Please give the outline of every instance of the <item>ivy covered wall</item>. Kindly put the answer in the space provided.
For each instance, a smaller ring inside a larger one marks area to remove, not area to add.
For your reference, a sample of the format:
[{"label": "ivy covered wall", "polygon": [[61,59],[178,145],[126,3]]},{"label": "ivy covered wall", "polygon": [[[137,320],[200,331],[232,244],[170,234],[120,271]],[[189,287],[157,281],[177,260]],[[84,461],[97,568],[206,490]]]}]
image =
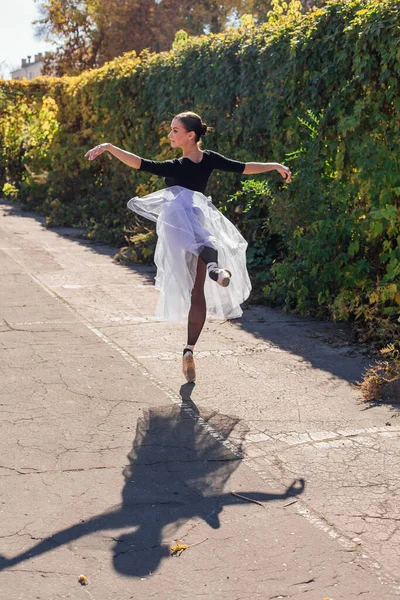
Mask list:
[{"label": "ivy covered wall", "polygon": [[126,246],[122,254],[138,260],[151,260],[155,232],[126,208],[128,198],[161,188],[164,181],[136,171],[105,155],[90,164],[84,157],[86,150],[105,140],[147,158],[162,159],[173,156],[167,137],[172,116],[180,110],[195,110],[215,129],[204,139],[204,146],[241,161],[276,161],[290,164],[294,181],[286,187],[277,173],[242,179],[243,187],[235,174],[214,173],[208,190],[216,205],[230,217],[250,240],[249,264],[262,286],[264,299],[287,310],[362,323],[364,334],[386,342],[399,340],[400,282],[400,76],[400,6],[398,0],[333,0],[327,7],[301,17],[283,18],[257,29],[248,24],[229,33],[178,40],[171,52],[159,54],[126,55],[98,69],[73,78],[40,78],[31,82],[0,82],[0,175],[3,192],[46,216],[48,225],[87,226],[91,238]]}]

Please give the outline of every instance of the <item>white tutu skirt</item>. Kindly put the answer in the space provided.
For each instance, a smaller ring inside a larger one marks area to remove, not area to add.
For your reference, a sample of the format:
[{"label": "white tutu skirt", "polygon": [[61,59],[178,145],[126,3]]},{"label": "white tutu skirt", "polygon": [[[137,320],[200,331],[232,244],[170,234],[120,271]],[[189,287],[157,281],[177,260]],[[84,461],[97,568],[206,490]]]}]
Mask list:
[{"label": "white tutu skirt", "polygon": [[129,200],[127,207],[142,216],[157,223],[156,230],[158,237],[155,253],[155,263],[157,267],[156,286],[160,294],[155,317],[170,321],[181,321],[187,318],[190,307],[192,291],[196,276],[198,256],[205,246],[212,247],[218,251],[218,263],[221,268],[228,269],[232,274],[230,285],[224,289],[206,275],[205,288],[207,318],[222,319],[230,319],[239,317],[243,314],[240,305],[249,297],[251,285],[246,266],[246,255],[247,243],[235,226],[219,212],[212,202],[201,193],[179,186],[174,186],[157,191],[142,198],[136,197]]}]

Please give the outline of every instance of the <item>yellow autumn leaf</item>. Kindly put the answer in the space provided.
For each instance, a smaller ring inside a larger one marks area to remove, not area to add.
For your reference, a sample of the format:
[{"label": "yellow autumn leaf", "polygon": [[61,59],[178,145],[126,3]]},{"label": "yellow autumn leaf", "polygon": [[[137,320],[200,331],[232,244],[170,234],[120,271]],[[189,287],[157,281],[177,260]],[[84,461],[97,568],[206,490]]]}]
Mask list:
[{"label": "yellow autumn leaf", "polygon": [[185,549],[194,547],[199,545],[202,544],[208,540],[208,536],[206,538],[198,542],[190,544],[190,545],[186,544],[182,544],[177,540],[175,541],[177,545],[171,545],[170,548],[172,552],[172,555],[175,555],[180,556]]},{"label": "yellow autumn leaf", "polygon": [[172,552],[172,555],[175,555],[180,556],[184,550],[188,548],[188,545],[186,544],[180,544],[178,540],[175,540],[176,544],[175,546],[173,545],[172,544],[170,548]]},{"label": "yellow autumn leaf", "polygon": [[370,304],[374,304],[375,303],[379,300],[379,296],[378,295],[375,291],[371,293],[369,297]]},{"label": "yellow autumn leaf", "polygon": [[177,555],[175,556],[180,556],[182,553],[188,546],[187,544],[180,544],[178,540],[175,540],[175,546],[171,546],[172,556]]},{"label": "yellow autumn leaf", "polygon": [[390,284],[385,287],[385,291],[386,291],[392,294],[393,292],[394,294],[397,290],[397,285],[395,284]]}]

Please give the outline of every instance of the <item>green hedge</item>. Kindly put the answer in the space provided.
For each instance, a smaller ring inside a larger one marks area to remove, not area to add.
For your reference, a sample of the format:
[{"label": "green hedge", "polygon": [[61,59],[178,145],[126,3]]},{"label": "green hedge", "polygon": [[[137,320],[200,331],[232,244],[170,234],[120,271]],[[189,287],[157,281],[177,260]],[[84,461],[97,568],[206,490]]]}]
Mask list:
[{"label": "green hedge", "polygon": [[7,82],[0,83],[0,175],[8,193],[48,217],[48,225],[88,226],[91,238],[127,246],[120,256],[128,256],[133,242],[135,259],[149,260],[154,242],[154,230],[126,209],[126,202],[132,195],[148,193],[163,184],[162,180],[129,169],[118,161],[104,156],[89,164],[83,157],[88,148],[106,140],[148,158],[162,159],[172,156],[167,135],[172,114],[184,109],[194,109],[215,129],[206,139],[206,146],[239,160],[289,161],[295,174],[291,186],[283,186],[279,175],[257,176],[240,190],[237,176],[215,172],[209,190],[215,203],[241,228],[250,241],[249,264],[258,271],[265,299],[290,311],[359,322],[367,334],[383,342],[399,339],[400,273],[399,159],[400,91],[400,37],[398,0],[335,0],[327,6],[295,20],[285,19],[257,28],[248,27],[218,35],[187,39],[166,54],[134,56],[134,52],[76,78],[40,78],[29,83]]}]

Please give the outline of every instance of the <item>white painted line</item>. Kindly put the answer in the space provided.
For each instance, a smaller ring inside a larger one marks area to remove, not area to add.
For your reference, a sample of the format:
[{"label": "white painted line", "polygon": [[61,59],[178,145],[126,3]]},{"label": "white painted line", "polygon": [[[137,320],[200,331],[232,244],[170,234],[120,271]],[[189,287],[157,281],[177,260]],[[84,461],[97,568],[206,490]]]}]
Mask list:
[{"label": "white painted line", "polygon": [[[126,321],[138,323],[143,323],[151,321],[158,322],[158,319],[152,319],[148,317],[111,317],[108,319],[99,319],[97,323],[108,326],[113,324],[117,322]],[[58,324],[76,324],[76,319],[73,321],[52,321],[50,320],[46,321],[24,322],[9,322],[10,326],[31,325],[35,325]]]},{"label": "white painted line", "polygon": [[331,538],[340,543],[340,545],[348,549],[354,550],[356,545],[360,542],[353,539],[351,539],[339,534],[334,528],[323,521],[320,517],[313,513],[310,509],[302,505],[298,502],[296,507],[298,514],[305,518],[307,521],[322,531],[328,534]]},{"label": "white painted line", "polygon": [[25,322],[8,322],[9,325],[13,327],[17,326],[38,325],[55,325],[60,324],[64,325],[69,324],[76,324],[76,320],[74,321],[47,321]]},{"label": "white painted line", "polygon": [[[268,436],[271,441],[282,442],[289,446],[316,445],[329,444],[333,442],[337,442],[345,438],[346,439],[374,434],[394,434],[400,431],[400,426],[394,425],[355,429],[341,429],[335,432],[330,430],[330,431],[311,432],[307,433],[290,432],[279,434],[268,433]],[[250,437],[249,441],[257,441]]]}]

